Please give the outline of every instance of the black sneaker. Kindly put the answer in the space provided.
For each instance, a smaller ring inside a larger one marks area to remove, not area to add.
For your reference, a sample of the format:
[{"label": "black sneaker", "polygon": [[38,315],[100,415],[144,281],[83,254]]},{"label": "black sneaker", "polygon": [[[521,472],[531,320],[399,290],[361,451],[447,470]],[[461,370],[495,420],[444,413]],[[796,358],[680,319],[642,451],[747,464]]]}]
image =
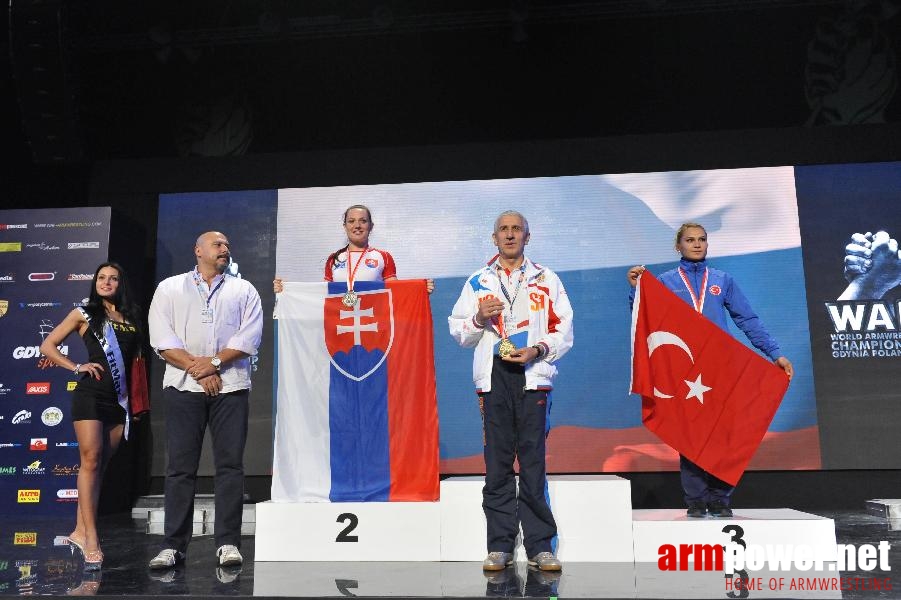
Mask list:
[{"label": "black sneaker", "polygon": [[715,501],[709,504],[709,512],[711,516],[721,518],[729,518],[733,517],[733,512],[728,505],[721,501]]},{"label": "black sneaker", "polygon": [[689,504],[687,512],[687,517],[694,518],[704,518],[707,512],[707,507],[705,503],[701,502],[693,502]]}]

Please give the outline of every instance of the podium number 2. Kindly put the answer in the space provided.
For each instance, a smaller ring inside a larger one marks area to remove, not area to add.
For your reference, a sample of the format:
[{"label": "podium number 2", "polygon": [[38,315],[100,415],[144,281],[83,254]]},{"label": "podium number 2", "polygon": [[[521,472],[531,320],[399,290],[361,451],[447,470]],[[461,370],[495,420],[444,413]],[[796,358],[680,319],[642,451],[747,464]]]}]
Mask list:
[{"label": "podium number 2", "polygon": [[337,518],[336,522],[341,523],[348,523],[346,527],[338,534],[335,540],[337,542],[358,542],[358,535],[349,535],[358,526],[358,517],[352,513],[342,513]]}]

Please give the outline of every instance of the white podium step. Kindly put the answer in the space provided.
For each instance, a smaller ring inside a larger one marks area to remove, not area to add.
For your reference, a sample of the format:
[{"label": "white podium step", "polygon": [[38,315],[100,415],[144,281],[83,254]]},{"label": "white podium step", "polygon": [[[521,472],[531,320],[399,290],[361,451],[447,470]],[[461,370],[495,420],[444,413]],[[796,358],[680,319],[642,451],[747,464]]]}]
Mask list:
[{"label": "white podium step", "polygon": [[[548,477],[548,489],[551,505],[558,527],[558,556],[563,562],[632,562],[631,489],[629,481],[613,475],[567,475]],[[441,561],[481,561],[486,553],[486,523],[482,506],[483,476],[473,477],[452,477],[441,482]],[[523,548],[519,545],[516,551],[516,561],[526,560]]]},{"label": "white podium step", "polygon": [[422,502],[276,503],[265,502],[256,504],[256,561],[436,561],[440,559],[440,514],[438,502]]},{"label": "white podium step", "polygon": [[791,509],[778,509],[734,509],[734,518],[688,518],[683,509],[633,510],[633,532],[636,563],[656,563],[660,557],[660,547],[665,544],[673,544],[677,548],[682,544],[716,544],[723,545],[740,539],[749,545],[763,546],[768,545],[796,546],[801,543],[812,548],[816,559],[827,561],[836,561],[836,541],[834,520]]},{"label": "white podium step", "polygon": [[[708,597],[715,593],[730,597],[775,598],[841,598],[841,591],[828,589],[809,590],[804,588],[809,578],[821,579],[838,577],[834,562],[837,558],[834,520],[803,512],[784,509],[734,509],[734,518],[687,518],[684,509],[633,510],[633,521],[637,598],[685,598]],[[744,570],[741,575],[746,580],[739,584],[739,575],[724,579],[726,564],[717,571],[709,553],[697,562],[686,550],[686,561],[679,560],[678,570],[661,569],[659,562],[662,546],[669,545],[683,553],[682,546],[724,546],[731,543],[743,543],[748,551],[763,556],[768,552],[767,547],[788,553],[802,545],[810,550],[813,558],[823,561],[822,570],[799,570],[791,563]],[[736,589],[733,584],[743,585],[752,589]]]}]

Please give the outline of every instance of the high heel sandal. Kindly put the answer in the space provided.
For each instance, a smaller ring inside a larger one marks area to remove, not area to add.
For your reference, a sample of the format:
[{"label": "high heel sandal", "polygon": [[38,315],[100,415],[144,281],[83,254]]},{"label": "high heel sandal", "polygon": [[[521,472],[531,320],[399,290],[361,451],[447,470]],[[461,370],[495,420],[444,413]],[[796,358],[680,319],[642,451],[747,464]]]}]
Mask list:
[{"label": "high heel sandal", "polygon": [[80,542],[72,536],[69,536],[66,538],[70,546],[70,551],[74,554],[76,547],[84,555],[84,542]]},{"label": "high heel sandal", "polygon": [[84,558],[84,571],[97,571],[101,569],[104,556],[101,550],[96,550],[85,552],[84,547],[84,541],[80,541],[71,536],[66,539],[69,541],[73,555],[76,547],[82,554]]},{"label": "high heel sandal", "polygon": [[103,552],[100,549],[91,551],[84,554],[84,571],[97,571],[101,569],[104,558]]}]

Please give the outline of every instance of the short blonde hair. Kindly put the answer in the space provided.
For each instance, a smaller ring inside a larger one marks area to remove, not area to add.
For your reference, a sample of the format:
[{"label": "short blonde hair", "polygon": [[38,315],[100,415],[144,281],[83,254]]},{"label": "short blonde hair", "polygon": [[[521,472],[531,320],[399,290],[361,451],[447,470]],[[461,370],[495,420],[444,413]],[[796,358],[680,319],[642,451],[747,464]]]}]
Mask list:
[{"label": "short blonde hair", "polygon": [[677,247],[679,243],[685,232],[689,228],[699,228],[703,230],[705,235],[707,234],[706,230],[704,226],[698,223],[694,222],[686,222],[681,225],[677,231],[675,237],[675,244]]}]

